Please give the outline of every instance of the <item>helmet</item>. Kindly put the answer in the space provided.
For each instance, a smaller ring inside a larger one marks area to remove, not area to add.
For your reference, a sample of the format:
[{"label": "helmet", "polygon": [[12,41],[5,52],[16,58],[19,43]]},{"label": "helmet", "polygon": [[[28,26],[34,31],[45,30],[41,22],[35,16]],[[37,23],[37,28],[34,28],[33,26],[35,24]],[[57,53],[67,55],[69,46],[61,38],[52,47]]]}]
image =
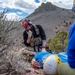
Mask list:
[{"label": "helmet", "polygon": [[61,61],[57,55],[52,55],[54,54],[50,55],[44,60],[43,70],[44,68],[44,73],[50,75],[57,75],[58,73],[57,74],[57,69],[59,65],[60,63],[61,65]]},{"label": "helmet", "polygon": [[30,20],[26,19],[23,19],[22,22],[23,27],[26,28],[28,25]]}]

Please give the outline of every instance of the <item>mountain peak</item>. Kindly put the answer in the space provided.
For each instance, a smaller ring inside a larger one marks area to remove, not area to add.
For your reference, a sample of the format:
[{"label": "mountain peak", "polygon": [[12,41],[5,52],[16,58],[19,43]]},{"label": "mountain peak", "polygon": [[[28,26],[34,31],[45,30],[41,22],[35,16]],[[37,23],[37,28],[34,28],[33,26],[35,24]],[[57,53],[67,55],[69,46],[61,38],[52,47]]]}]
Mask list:
[{"label": "mountain peak", "polygon": [[46,11],[55,10],[56,9],[56,5],[55,7],[51,2],[46,2],[48,3],[42,3],[40,7],[39,5],[39,9],[43,9],[41,10]]},{"label": "mountain peak", "polygon": [[60,8],[54,5],[50,2],[46,2],[48,3],[43,3],[31,14],[34,15],[39,13],[43,13],[44,12],[56,10],[58,8]]}]

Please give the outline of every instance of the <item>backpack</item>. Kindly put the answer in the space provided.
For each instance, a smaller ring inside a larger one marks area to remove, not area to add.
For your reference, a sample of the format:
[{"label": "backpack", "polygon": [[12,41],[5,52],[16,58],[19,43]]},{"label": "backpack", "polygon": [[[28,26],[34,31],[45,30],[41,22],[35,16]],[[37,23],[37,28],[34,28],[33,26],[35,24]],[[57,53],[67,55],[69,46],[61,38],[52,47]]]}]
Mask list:
[{"label": "backpack", "polygon": [[37,35],[40,35],[38,37],[34,38],[34,36],[32,36],[31,41],[31,46],[34,47],[32,46],[37,46],[41,44],[42,44],[42,40],[40,34],[38,27],[35,25],[34,26],[35,30]]}]

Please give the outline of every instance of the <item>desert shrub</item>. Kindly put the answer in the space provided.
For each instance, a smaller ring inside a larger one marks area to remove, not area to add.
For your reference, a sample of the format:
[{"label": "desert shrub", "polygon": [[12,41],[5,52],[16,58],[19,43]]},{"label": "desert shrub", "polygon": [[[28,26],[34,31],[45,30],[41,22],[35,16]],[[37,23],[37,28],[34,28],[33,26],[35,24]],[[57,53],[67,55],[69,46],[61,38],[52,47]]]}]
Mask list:
[{"label": "desert shrub", "polygon": [[12,21],[11,23],[7,21],[6,20],[5,12],[1,12],[0,15],[0,44],[5,44],[8,37],[8,34],[11,29],[11,27],[13,23]]},{"label": "desert shrub", "polygon": [[[10,45],[14,39],[11,40],[8,39],[10,38],[11,39],[10,34],[11,36],[10,31],[11,33],[13,29],[17,29],[17,26],[14,26],[18,23],[14,21],[7,21],[5,14],[7,12],[4,11],[0,13],[0,67],[1,65],[1,60],[3,65],[4,64],[8,63],[8,66],[10,63],[11,67],[8,71],[10,71],[10,69],[13,69],[17,72],[23,72],[30,71],[31,67],[32,66],[30,66],[28,61],[30,61],[31,60],[33,56],[29,56],[29,54],[23,52],[27,50],[28,51],[24,46],[24,48],[21,46],[16,46],[16,48],[13,44],[12,48]],[[16,41],[17,43],[17,40]]]},{"label": "desert shrub", "polygon": [[65,51],[68,40],[68,34],[66,32],[62,31],[57,33],[56,34],[54,38],[49,38],[48,40],[49,48],[55,52],[57,53],[63,51]]},{"label": "desert shrub", "polygon": [[6,19],[6,15],[5,15],[8,11],[9,10],[4,10],[0,12],[0,56],[3,55],[3,51],[10,45],[11,41],[8,42],[9,36],[10,36],[9,33],[11,31],[16,27],[13,27],[14,21],[9,21]]}]

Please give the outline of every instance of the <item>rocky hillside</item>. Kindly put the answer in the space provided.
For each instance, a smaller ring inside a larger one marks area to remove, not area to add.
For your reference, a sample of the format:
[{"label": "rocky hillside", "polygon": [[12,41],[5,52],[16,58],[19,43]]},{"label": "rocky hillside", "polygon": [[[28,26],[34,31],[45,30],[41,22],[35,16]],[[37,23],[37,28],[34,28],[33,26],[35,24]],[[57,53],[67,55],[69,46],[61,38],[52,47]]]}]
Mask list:
[{"label": "rocky hillside", "polygon": [[[0,75],[44,75],[42,70],[33,70],[30,65],[30,63],[28,63],[28,60],[31,61],[30,59],[33,59],[29,57],[33,57],[34,53],[35,54],[33,51],[31,56],[31,54],[28,54],[32,52],[31,51],[29,52],[28,49],[29,51],[29,47],[27,48],[25,48],[25,45],[23,43],[23,38],[22,36],[24,29],[21,24],[21,22],[17,22],[13,25],[16,26],[17,26],[17,28],[13,30],[9,33],[10,35],[8,43],[10,41],[12,42],[11,46],[13,47],[9,47],[9,49],[4,50],[5,56],[1,57],[0,60]],[[57,32],[62,30],[63,31],[69,32],[68,31],[70,26],[75,20],[75,15],[71,10],[60,8],[56,6],[51,3],[50,4],[49,2],[45,4],[43,3],[31,14],[26,18],[29,18],[34,24],[38,24],[42,25],[45,31],[47,38],[47,39],[54,36]],[[17,72],[27,71],[23,74],[20,74],[16,72],[19,71]],[[30,72],[27,74],[25,73]],[[2,56],[2,53],[1,54]]]},{"label": "rocky hillside", "polygon": [[31,14],[26,18],[28,18],[35,24],[39,24],[43,26],[47,36],[47,38],[52,37],[56,34],[55,33],[61,30],[67,31],[68,33],[69,26],[73,23],[75,18],[75,14],[70,10],[62,8],[60,8],[56,6],[51,3],[47,2],[48,3],[42,3],[41,6],[40,6]]},{"label": "rocky hillside", "polygon": [[58,9],[60,7],[57,7],[51,3],[47,2],[46,4],[42,3],[41,6],[40,6],[29,16],[34,15],[32,16],[39,14],[37,13],[41,13],[51,11]]},{"label": "rocky hillside", "polygon": [[[56,6],[51,3],[47,2],[48,3],[42,3],[41,6],[40,6],[32,13],[28,16],[26,17],[29,18],[33,23],[34,24],[38,24],[42,25],[45,31],[47,38],[47,39],[53,37],[54,37],[54,36],[57,32],[62,30],[63,31],[69,32],[68,31],[70,26],[75,20],[75,15],[71,10],[60,8]],[[14,44],[21,45],[22,45],[23,41],[23,36],[22,38],[24,29],[21,24],[21,21],[17,23],[15,23],[15,27],[16,26],[18,27],[9,34],[11,35],[10,38],[12,39],[9,39],[13,41],[13,46]]]},{"label": "rocky hillside", "polygon": [[[56,6],[51,3],[47,2],[48,3],[42,3],[41,6],[40,6],[32,13],[28,16],[26,17],[29,18],[33,23],[34,24],[38,24],[42,25],[45,31],[47,38],[47,39],[53,37],[54,37],[54,36],[57,32],[62,30],[63,31],[69,32],[68,31],[70,26],[75,20],[75,15],[71,10],[60,8]],[[13,46],[14,44],[21,45],[22,45],[23,41],[23,36],[22,38],[24,29],[21,24],[21,21],[19,22],[14,24],[14,26],[17,26],[17,28],[11,32],[10,33],[11,36],[10,37],[11,39],[9,40],[13,41]]]}]

